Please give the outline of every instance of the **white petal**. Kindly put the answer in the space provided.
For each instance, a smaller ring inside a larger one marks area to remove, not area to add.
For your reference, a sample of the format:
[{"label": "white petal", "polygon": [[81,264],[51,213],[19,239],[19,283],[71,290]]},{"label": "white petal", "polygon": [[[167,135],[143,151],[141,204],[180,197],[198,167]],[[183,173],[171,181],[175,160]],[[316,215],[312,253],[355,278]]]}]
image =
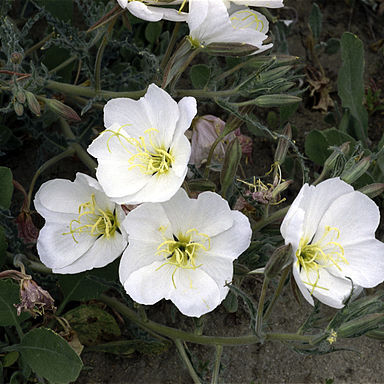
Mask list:
[{"label": "white petal", "polygon": [[171,299],[171,300],[184,315],[194,317],[199,317],[215,309],[222,301],[219,288],[214,280],[203,271],[199,269],[193,270],[178,268],[174,275],[174,280],[176,288],[172,287],[170,294],[167,298]]},{"label": "white petal", "polygon": [[128,1],[129,0],[117,0],[119,5],[121,6],[119,7],[125,8],[127,7]]},{"label": "white petal", "polygon": [[84,233],[80,235],[75,234],[75,237],[78,243],[75,242],[71,234],[63,234],[69,232],[68,221],[67,225],[58,223],[47,222],[44,227],[40,231],[37,243],[37,248],[40,259],[47,267],[54,269],[62,268],[71,264],[85,254],[94,243],[97,237]]},{"label": "white petal", "polygon": [[79,183],[73,182],[69,180],[59,179],[53,179],[43,184],[38,191],[35,196],[34,202],[35,208],[47,221],[69,223],[74,218],[74,214],[77,218],[79,211],[79,205],[90,200],[92,192],[92,190]]},{"label": "white petal", "polygon": [[191,145],[189,141],[185,135],[183,135],[173,142],[171,149],[171,153],[175,159],[172,165],[172,169],[176,176],[183,177],[185,176],[187,168],[191,153]]},{"label": "white petal", "polygon": [[376,239],[370,239],[351,245],[344,246],[345,257],[348,263],[349,264],[341,263],[339,264],[342,269],[342,273],[353,280],[354,284],[356,284],[366,288],[372,288],[384,281],[384,244]]},{"label": "white petal", "polygon": [[172,275],[175,268],[168,265],[162,266],[163,262],[155,262],[131,273],[126,280],[122,282],[127,293],[135,301],[141,304],[150,305],[154,304],[163,298],[165,298],[173,287],[172,282]]},{"label": "white petal", "polygon": [[144,187],[134,194],[125,196],[120,198],[113,198],[114,201],[120,204],[139,204],[143,202],[161,202],[169,200],[177,191],[181,186],[184,180],[185,176],[187,172],[187,166],[183,175],[179,176],[176,175],[172,168],[165,174],[157,174],[150,176],[149,180]]},{"label": "white petal", "polygon": [[269,27],[269,23],[265,16],[260,13],[253,10],[247,9],[243,9],[231,14],[230,18],[232,25],[235,29],[247,30],[251,30],[258,31],[264,34],[268,33]]},{"label": "white petal", "polygon": [[296,258],[293,264],[293,275],[295,279],[297,285],[300,291],[306,300],[312,305],[314,305],[314,301],[308,289],[308,286],[305,285],[302,280],[300,276],[299,268],[297,263],[297,259]]},{"label": "white petal", "polygon": [[318,271],[319,275],[319,279],[316,271],[310,271],[308,277],[303,269],[300,274],[300,276],[304,284],[308,287],[309,291],[312,291],[312,286],[306,283],[314,284],[318,278],[315,288],[313,292],[313,296],[323,303],[334,308],[341,308],[344,306],[343,301],[348,298],[351,293],[352,283],[349,279],[345,279],[337,277],[329,273],[326,268],[320,268]]},{"label": "white petal", "polygon": [[230,0],[234,3],[239,5],[243,5],[259,7],[276,8],[284,7],[283,0]]},{"label": "white petal", "polygon": [[[146,203],[139,206],[130,212],[128,214],[122,224],[122,226],[129,236],[130,242],[132,239],[146,242],[156,242],[159,246],[163,241],[162,234],[168,233],[172,237],[171,225],[161,204],[155,203]],[[160,229],[170,228],[170,232],[161,232]]]},{"label": "white petal", "polygon": [[[212,237],[210,243],[211,246],[209,251],[205,253],[209,258],[217,256],[221,258],[228,258],[232,261],[239,257],[249,246],[251,240],[252,232],[249,220],[245,215],[237,211],[232,211],[233,224],[231,228]],[[205,259],[200,262],[204,263]]]},{"label": "white petal", "polygon": [[369,240],[375,237],[375,232],[378,226],[380,218],[379,210],[375,202],[365,195],[357,191],[354,191],[343,195],[334,200],[325,213],[318,225],[318,230],[313,240],[315,243],[321,236],[326,226],[335,227],[340,231],[340,237],[336,241],[344,247],[361,242],[365,240]]},{"label": "white petal", "polygon": [[180,136],[184,135],[185,131],[191,126],[193,119],[197,113],[197,103],[195,98],[191,97],[184,97],[179,101],[178,106],[180,115],[176,128],[173,139],[174,142],[176,142]]},{"label": "white petal", "polygon": [[158,7],[154,7],[148,6],[139,1],[134,1],[129,3],[126,7],[133,15],[139,18],[147,21],[154,22],[159,21],[163,19],[178,22],[186,20],[187,14],[183,12],[178,12],[178,10]]},{"label": "white petal", "polygon": [[228,293],[229,289],[226,284],[231,282],[233,277],[233,264],[232,260],[214,256],[215,255],[209,255],[205,253],[202,258],[198,257],[196,260],[196,265],[202,264],[199,268],[207,274],[211,278],[215,281],[219,289],[220,293],[220,302],[224,299]]},{"label": "white petal", "polygon": [[[187,21],[190,31],[190,35],[194,38],[198,38],[199,33],[198,29],[206,22],[211,1],[203,0],[189,0],[189,11]],[[219,0],[217,3],[217,17],[223,18],[227,13],[226,8],[221,5]]]},{"label": "white petal", "polygon": [[113,261],[121,255],[127,245],[127,239],[122,234],[116,233],[108,239],[104,236],[102,236],[95,241],[91,248],[75,261],[73,263],[62,268],[53,268],[53,273],[70,274],[78,273],[95,268],[100,268],[105,266]]}]

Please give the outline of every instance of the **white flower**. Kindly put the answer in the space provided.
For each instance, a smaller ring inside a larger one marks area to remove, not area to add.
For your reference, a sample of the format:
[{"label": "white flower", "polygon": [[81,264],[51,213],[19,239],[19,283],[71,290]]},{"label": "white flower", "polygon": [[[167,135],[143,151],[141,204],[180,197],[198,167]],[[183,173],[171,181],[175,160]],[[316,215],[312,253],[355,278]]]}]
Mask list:
[{"label": "white flower", "polygon": [[189,141],[183,133],[189,128],[193,118],[196,114],[196,100],[191,97],[185,97],[178,104],[163,90],[152,83],[144,97],[137,101],[126,98],[118,98],[109,101],[104,108],[104,123],[107,129],[89,146],[88,152],[98,159],[97,177],[106,194],[114,201],[120,204],[138,204],[144,202],[159,202],[168,200],[176,193],[184,180],[191,151]]},{"label": "white flower", "polygon": [[216,193],[208,192],[201,193],[197,199],[189,199],[184,190],[180,189],[171,200],[160,204],[143,204],[129,213],[123,223],[129,237],[129,245],[122,257],[120,265],[120,280],[128,294],[137,302],[148,305],[154,304],[163,298],[171,300],[184,315],[198,317],[211,311],[219,305],[228,293],[228,288],[225,284],[231,282],[233,274],[233,261],[249,246],[252,233],[248,218],[238,211],[231,211],[227,202]]},{"label": "white flower", "polygon": [[274,8],[279,8],[284,6],[283,0],[223,0],[226,6],[229,7],[232,3],[238,5],[242,5],[259,7]]},{"label": "white flower", "polygon": [[197,47],[202,47],[214,43],[230,43],[247,44],[258,48],[257,54],[272,47],[272,44],[263,45],[263,41],[266,39],[269,26],[268,20],[261,14],[248,8],[242,9],[229,15],[228,11],[222,0],[190,0],[190,9],[187,20],[190,31],[189,37],[191,44]]},{"label": "white flower", "polygon": [[313,296],[322,302],[332,307],[339,308],[344,306],[343,302],[351,293],[352,285],[369,288],[376,286],[384,280],[384,244],[375,238],[375,232],[379,223],[380,216],[378,207],[370,198],[354,189],[349,185],[338,178],[334,178],[325,181],[315,186],[304,185],[289,210],[281,226],[281,231],[286,244],[291,243],[293,248],[293,272],[297,285],[307,301],[313,305]]},{"label": "white flower", "polygon": [[39,234],[37,242],[37,249],[41,260],[47,267],[52,268],[53,272],[65,274],[76,273],[105,266],[121,255],[127,244],[127,237],[125,232],[121,230],[120,224],[125,216],[120,206],[110,201],[96,180],[82,173],[78,173],[74,182],[62,179],[55,179],[44,183],[36,194],[34,202],[35,207],[39,214],[45,218],[46,222]]},{"label": "white flower", "polygon": [[180,22],[186,20],[187,14],[176,9],[159,7],[158,5],[168,5],[181,4],[184,0],[177,0],[165,2],[153,0],[117,0],[120,6],[129,10],[130,13],[139,18],[147,21],[154,22],[159,21],[163,19],[171,21]]}]

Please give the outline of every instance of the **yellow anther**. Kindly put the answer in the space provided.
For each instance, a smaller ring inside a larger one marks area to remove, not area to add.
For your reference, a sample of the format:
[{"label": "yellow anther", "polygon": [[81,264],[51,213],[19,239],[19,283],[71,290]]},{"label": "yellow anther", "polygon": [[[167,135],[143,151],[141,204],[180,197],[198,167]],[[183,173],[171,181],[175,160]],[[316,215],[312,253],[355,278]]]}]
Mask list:
[{"label": "yellow anther", "polygon": [[[310,244],[308,239],[302,238],[299,243],[299,246],[296,252],[297,262],[300,267],[304,270],[309,281],[304,283],[312,287],[311,294],[313,294],[315,288],[326,289],[328,288],[321,287],[317,284],[320,277],[320,269],[333,266],[342,272],[341,263],[349,264],[344,255],[344,249],[340,243],[336,241],[340,235],[340,230],[334,227],[326,226],[322,237],[314,243]],[[316,279],[314,283],[310,282],[309,274],[312,270],[316,273]]]},{"label": "yellow anther", "polygon": [[[162,235],[164,240],[157,248],[156,255],[162,255],[166,260],[157,270],[166,265],[174,266],[175,268],[172,274],[172,281],[175,288],[174,276],[178,268],[197,270],[202,264],[196,265],[196,258],[201,250],[206,251],[210,250],[210,237],[204,233],[200,233],[196,228],[185,231],[185,234],[179,233],[177,236],[173,234],[173,239],[166,238]],[[159,226],[159,231],[164,233],[165,229],[163,226]]]},{"label": "yellow anther", "polygon": [[108,240],[113,235],[117,228],[118,223],[115,214],[108,211],[104,211],[97,205],[94,194],[92,194],[90,201],[79,205],[79,214],[77,219],[73,219],[69,224],[69,232],[63,233],[63,235],[72,235],[73,240],[78,243],[77,239],[75,238],[75,234],[80,235],[84,233],[97,237],[105,235]]},{"label": "yellow anther", "polygon": [[331,332],[328,338],[327,337],[327,341],[331,344],[334,344],[332,343],[336,342],[337,338],[337,332],[336,332],[333,330],[331,330]]}]

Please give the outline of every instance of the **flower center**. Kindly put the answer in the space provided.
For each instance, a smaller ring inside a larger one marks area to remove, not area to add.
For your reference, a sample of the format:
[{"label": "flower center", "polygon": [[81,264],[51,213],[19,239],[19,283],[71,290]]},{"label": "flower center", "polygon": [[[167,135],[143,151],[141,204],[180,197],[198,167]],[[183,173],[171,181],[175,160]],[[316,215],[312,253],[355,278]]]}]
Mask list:
[{"label": "flower center", "polygon": [[[173,234],[173,238],[169,239],[163,236],[164,240],[158,247],[157,250],[156,255],[162,255],[166,260],[158,269],[162,268],[165,265],[170,265],[175,266],[174,272],[172,274],[172,281],[175,288],[174,275],[178,268],[197,270],[202,264],[196,265],[196,258],[201,250],[206,251],[210,250],[210,237],[207,235],[199,232],[194,228],[187,231],[183,234],[179,233],[178,235]],[[165,231],[165,227],[159,227],[161,232]]]},{"label": "flower center", "polygon": [[94,194],[91,195],[91,200],[85,203],[79,205],[79,214],[78,218],[71,221],[69,225],[69,232],[63,233],[63,235],[71,234],[74,241],[78,244],[78,242],[74,235],[80,235],[84,233],[97,237],[104,236],[104,235],[109,239],[117,229],[118,223],[115,213],[110,213],[112,212],[102,210],[96,203]]},{"label": "flower center", "polygon": [[[309,239],[301,238],[296,254],[298,265],[307,273],[308,282],[303,282],[312,287],[311,294],[313,294],[315,288],[327,289],[317,285],[320,275],[320,269],[332,266],[336,267],[339,271],[343,270],[340,266],[341,263],[349,264],[344,255],[344,249],[340,243],[336,241],[340,235],[340,231],[334,227],[326,226],[323,236],[315,243],[309,243]],[[316,274],[316,279],[314,283],[310,282],[309,273],[314,270]]]},{"label": "flower center", "polygon": [[107,145],[109,152],[112,152],[110,148],[110,140],[116,137],[124,149],[130,156],[128,160],[129,165],[128,169],[139,168],[143,173],[148,175],[163,174],[167,173],[170,169],[175,159],[171,152],[171,148],[165,148],[165,146],[156,144],[156,141],[154,135],[159,130],[152,128],[144,131],[144,136],[139,136],[139,138],[131,138],[124,135],[121,131],[122,128],[128,125],[128,124],[121,127],[116,131],[107,130],[104,132],[111,132],[112,134],[107,141]]}]

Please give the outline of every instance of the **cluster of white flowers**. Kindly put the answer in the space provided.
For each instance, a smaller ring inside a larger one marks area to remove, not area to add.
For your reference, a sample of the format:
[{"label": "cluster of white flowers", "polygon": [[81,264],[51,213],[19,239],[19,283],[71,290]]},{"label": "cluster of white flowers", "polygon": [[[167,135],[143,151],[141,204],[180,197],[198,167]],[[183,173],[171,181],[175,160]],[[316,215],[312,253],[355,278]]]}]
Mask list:
[{"label": "cluster of white flowers", "polygon": [[[44,183],[37,193],[34,202],[36,210],[47,220],[39,236],[37,246],[41,261],[56,273],[77,273],[106,265],[122,255],[119,272],[120,280],[128,294],[138,303],[153,304],[164,298],[172,301],[184,315],[198,317],[216,308],[226,296],[233,276],[233,261],[250,246],[252,232],[248,218],[238,211],[232,210],[222,197],[212,192],[201,193],[197,199],[191,199],[181,187],[186,176],[191,156],[191,145],[185,134],[197,112],[196,99],[187,96],[177,103],[167,92],[151,83],[145,96],[137,101],[125,98],[111,99],[104,108],[104,124],[106,129],[89,145],[88,152],[98,160],[97,180],[78,172],[74,182],[58,179]],[[384,280],[384,244],[374,238],[379,221],[379,209],[372,200],[339,179],[330,179],[316,186],[304,185],[282,223],[281,232],[287,244],[293,244],[293,275],[304,297],[313,305],[313,296],[332,307],[341,308],[353,290],[358,291],[363,287],[373,287]],[[262,14],[243,6],[282,7],[282,0],[189,0],[189,13],[182,12],[185,1],[156,1],[118,0],[120,5],[139,17],[151,21],[163,19],[188,22],[190,30],[189,39],[193,46],[204,46],[214,43],[242,43],[257,47],[259,53],[272,45],[263,45],[268,29],[268,22]],[[127,214],[126,205],[139,205]],[[179,9],[166,7],[176,5]]]}]

